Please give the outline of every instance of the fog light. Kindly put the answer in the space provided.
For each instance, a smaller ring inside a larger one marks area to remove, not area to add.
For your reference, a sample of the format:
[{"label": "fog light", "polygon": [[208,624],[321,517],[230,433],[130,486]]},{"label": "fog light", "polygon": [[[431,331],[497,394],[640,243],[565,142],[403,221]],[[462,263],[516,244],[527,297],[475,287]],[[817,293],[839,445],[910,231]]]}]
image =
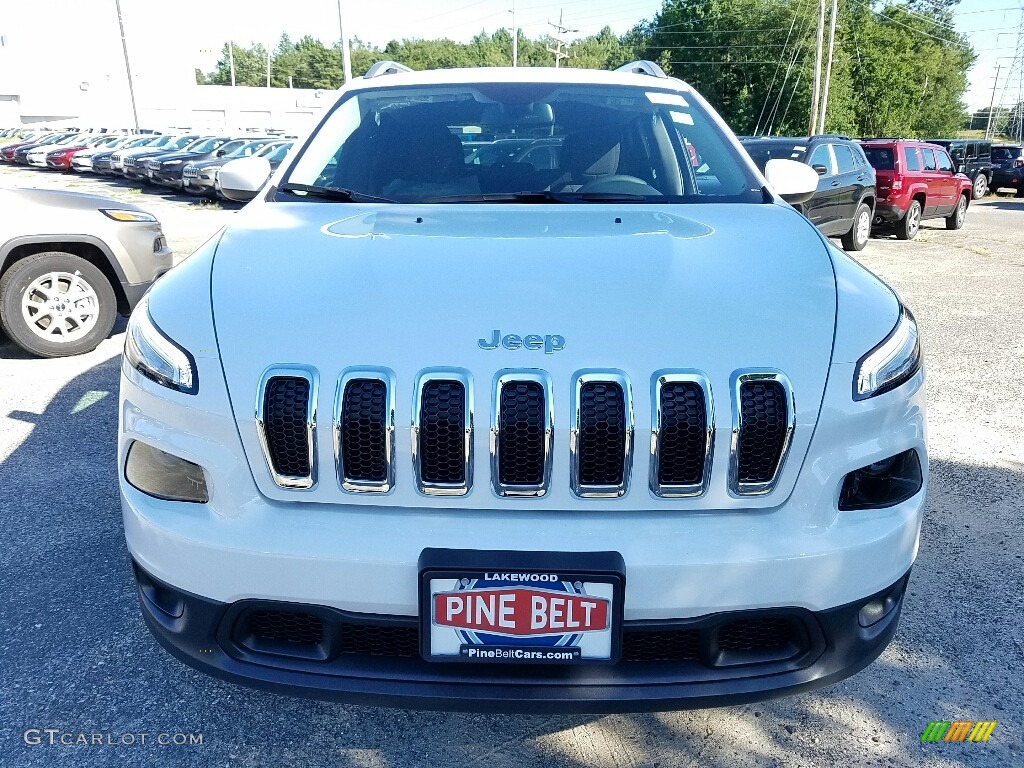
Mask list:
[{"label": "fog light", "polygon": [[162,500],[204,503],[209,501],[208,490],[204,472],[200,466],[162,451],[140,442],[133,442],[129,449],[125,467],[125,478],[130,485],[145,494]]},{"label": "fog light", "polygon": [[877,623],[886,617],[893,609],[902,595],[906,585],[906,578],[902,578],[888,593],[865,604],[860,610],[858,616],[858,623],[865,628]]},{"label": "fog light", "polygon": [[907,500],[920,491],[923,481],[920,461],[916,450],[912,449],[876,462],[848,474],[844,479],[839,499],[839,509],[843,511],[889,507]]}]

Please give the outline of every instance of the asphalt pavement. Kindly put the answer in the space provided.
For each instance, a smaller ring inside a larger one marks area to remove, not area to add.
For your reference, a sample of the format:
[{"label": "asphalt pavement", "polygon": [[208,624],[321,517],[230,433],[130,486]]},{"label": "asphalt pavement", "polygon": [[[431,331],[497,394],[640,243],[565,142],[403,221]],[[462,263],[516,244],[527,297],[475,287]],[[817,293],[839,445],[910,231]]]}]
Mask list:
[{"label": "asphalt pavement", "polygon": [[[990,198],[971,207],[962,232],[928,222],[914,243],[875,238],[858,258],[894,286],[920,322],[928,370],[931,479],[921,546],[897,638],[875,663],[846,681],[809,694],[746,706],[645,715],[540,716],[427,713],[346,706],[279,696],[224,683],[183,666],[161,649],[145,628],[137,607],[122,529],[115,465],[118,371],[125,322],[92,354],[61,360],[31,360],[0,336],[0,758],[0,766],[334,766],[361,768],[546,766],[552,768],[811,766],[1024,766],[1024,649],[1021,526],[1024,482],[1024,200]],[[233,209],[161,192],[133,192],[131,186],[0,167],[0,182],[106,192],[137,203],[159,215],[172,246],[185,256],[231,219]],[[988,743],[920,743],[919,736],[932,720],[998,720]]]}]

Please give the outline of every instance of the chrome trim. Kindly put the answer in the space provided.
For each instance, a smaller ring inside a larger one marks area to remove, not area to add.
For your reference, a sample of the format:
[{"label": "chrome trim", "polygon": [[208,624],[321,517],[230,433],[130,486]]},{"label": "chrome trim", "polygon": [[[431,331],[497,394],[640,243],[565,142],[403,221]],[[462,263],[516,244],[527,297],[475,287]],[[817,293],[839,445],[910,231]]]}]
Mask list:
[{"label": "chrome trim", "polygon": [[[553,453],[554,409],[551,380],[547,373],[536,369],[519,370],[515,369],[507,369],[498,372],[494,379],[489,438],[492,484],[495,494],[504,497],[543,497],[549,490],[552,471]],[[500,482],[499,465],[500,452],[499,434],[501,395],[505,385],[520,382],[536,382],[542,387],[545,406],[544,423],[544,459],[542,481],[538,484],[520,485],[504,484]]]},{"label": "chrome trim", "polygon": [[[570,485],[573,493],[580,498],[617,498],[625,495],[629,486],[633,454],[634,418],[632,396],[629,379],[623,372],[614,370],[586,370],[573,373],[573,383],[570,434]],[[592,382],[617,383],[622,389],[626,409],[625,413],[626,427],[623,468],[623,482],[618,485],[585,485],[579,482],[579,434],[581,391],[583,385]]]},{"label": "chrome trim", "polygon": [[[463,496],[468,494],[472,487],[473,473],[473,400],[472,379],[469,372],[461,369],[427,369],[419,373],[415,379],[411,427],[412,459],[416,488],[419,493],[430,496]],[[423,387],[428,381],[443,380],[458,381],[463,384],[465,393],[464,435],[464,453],[465,457],[464,484],[447,483],[430,483],[423,480],[421,474],[419,442],[421,404]]]},{"label": "chrome trim", "polygon": [[[730,445],[729,492],[735,496],[759,496],[769,494],[777,483],[788,455],[795,429],[796,417],[795,399],[789,379],[782,372],[767,370],[740,370],[733,373],[731,378],[732,400],[732,432]],[[738,444],[742,425],[741,404],[741,391],[742,385],[759,381],[776,381],[782,386],[786,397],[787,412],[787,425],[779,458],[774,474],[769,481],[752,483],[741,483],[738,478]]]},{"label": "chrome trim", "polygon": [[[367,367],[345,369],[338,380],[335,395],[333,425],[334,458],[338,482],[344,491],[352,493],[389,493],[395,486],[395,425],[396,405],[395,401],[396,381],[394,373],[387,368]],[[349,479],[345,474],[341,438],[344,395],[347,384],[354,380],[374,380],[383,382],[386,388],[385,441],[386,479],[382,482]]]},{"label": "chrome trim", "polygon": [[[278,365],[267,368],[262,375],[258,389],[255,420],[259,439],[269,471],[274,482],[278,487],[294,490],[310,490],[316,487],[317,481],[316,432],[316,408],[318,397],[319,376],[316,370],[310,367],[298,365]],[[306,379],[309,383],[309,399],[307,403],[307,421],[306,428],[310,465],[310,474],[305,476],[280,475],[275,469],[271,459],[264,424],[264,415],[266,388],[270,379],[276,377],[294,377]]]},{"label": "chrome trim", "polygon": [[[654,495],[663,498],[680,498],[701,496],[707,491],[711,479],[714,438],[715,433],[713,396],[709,379],[701,372],[694,370],[663,370],[655,373],[652,377],[651,387],[652,419],[650,458],[649,487]],[[695,383],[702,389],[704,398],[706,426],[704,463],[701,483],[694,484],[660,484],[658,478],[660,463],[660,437],[662,417],[661,398],[661,390],[665,384],[678,382]]]}]

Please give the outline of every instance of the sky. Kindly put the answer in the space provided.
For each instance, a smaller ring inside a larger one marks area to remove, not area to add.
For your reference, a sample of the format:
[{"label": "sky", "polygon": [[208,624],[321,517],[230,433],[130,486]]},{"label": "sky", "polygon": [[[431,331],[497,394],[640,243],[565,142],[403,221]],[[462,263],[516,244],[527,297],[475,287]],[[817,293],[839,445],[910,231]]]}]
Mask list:
[{"label": "sky", "polygon": [[[178,0],[175,6],[186,8],[186,17],[203,17],[206,23],[181,30],[183,39],[192,39],[196,65],[207,71],[214,67],[221,45],[228,34],[242,44],[276,38],[282,28],[295,38],[309,33],[329,43],[338,38],[338,0],[290,0],[288,14],[273,9],[281,6],[261,0]],[[512,0],[341,0],[348,34],[382,47],[391,39],[446,37],[465,42],[483,29],[489,32],[512,23]],[[1021,12],[1018,0],[962,0],[956,10],[955,28],[966,36],[980,57],[970,75],[970,86],[965,99],[971,111],[988,105],[998,63],[1003,65],[996,93],[997,104],[1003,95],[1007,103],[1017,100],[1021,70],[1016,71],[1009,86],[1007,80],[1017,42],[1016,35]],[[661,6],[661,0],[515,0],[516,23],[527,37],[537,37],[551,31],[547,21],[556,21],[562,13],[565,25],[579,31],[569,37],[593,34],[607,24],[619,35],[641,20],[651,18]],[[122,0],[126,6],[142,0]]]},{"label": "sky", "polygon": [[[308,33],[330,45],[339,38],[338,0],[174,0],[169,4],[149,0],[120,0],[135,80],[142,87],[167,82],[193,82],[192,69],[213,70],[224,42],[229,38],[242,45],[276,43],[282,31],[296,39]],[[22,51],[37,51],[21,75],[44,74],[47,67],[68,74],[66,58],[42,54],[45,48],[72,51],[91,44],[87,57],[77,62],[83,80],[115,79],[122,64],[113,0],[88,0],[89,13],[81,15],[81,0],[34,0],[25,3],[0,0],[0,36],[9,35]],[[347,35],[382,47],[392,39],[445,37],[464,42],[482,30],[490,33],[502,26],[511,26],[513,0],[341,0]],[[1024,93],[1024,65],[1011,70],[1024,0],[962,0],[955,12],[954,28],[965,34],[980,57],[970,74],[970,87],[964,99],[971,110],[987,107],[996,83],[996,103],[1014,104]],[[661,6],[661,0],[515,0],[516,23],[527,37],[535,38],[553,30],[548,24],[563,14],[570,38],[594,34],[606,25],[619,35],[643,19],[651,19]],[[68,9],[75,23],[48,24],[39,20],[57,17],[61,9]],[[0,71],[0,91],[4,80],[17,73]],[[996,68],[1003,67],[995,84]]]}]

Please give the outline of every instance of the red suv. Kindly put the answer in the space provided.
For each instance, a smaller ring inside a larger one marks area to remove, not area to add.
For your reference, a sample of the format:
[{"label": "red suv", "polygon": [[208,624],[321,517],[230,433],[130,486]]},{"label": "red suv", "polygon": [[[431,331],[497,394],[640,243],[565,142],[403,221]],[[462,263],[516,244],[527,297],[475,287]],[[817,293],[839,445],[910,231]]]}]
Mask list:
[{"label": "red suv", "polygon": [[893,228],[899,239],[908,240],[916,236],[923,219],[944,218],[948,229],[960,229],[963,225],[966,211],[972,196],[972,182],[966,175],[956,172],[955,166],[946,150],[940,146],[924,142],[895,139],[869,139],[861,142],[866,157],[875,170],[877,198],[875,209],[874,224],[876,228]]}]

